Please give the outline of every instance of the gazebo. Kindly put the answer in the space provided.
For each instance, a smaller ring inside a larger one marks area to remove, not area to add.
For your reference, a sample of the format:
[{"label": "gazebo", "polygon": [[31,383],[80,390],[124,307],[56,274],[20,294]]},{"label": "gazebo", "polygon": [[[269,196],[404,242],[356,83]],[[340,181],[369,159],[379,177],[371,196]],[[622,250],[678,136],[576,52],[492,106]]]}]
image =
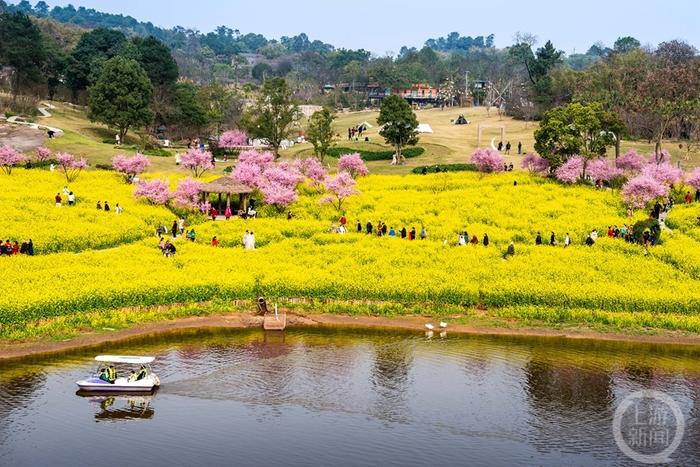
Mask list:
[{"label": "gazebo", "polygon": [[230,206],[231,199],[231,195],[239,195],[239,209],[245,211],[247,210],[249,199],[254,190],[248,186],[241,183],[230,177],[222,177],[204,185],[201,192],[203,201],[207,201],[211,194],[218,194],[218,207],[219,212],[223,212],[223,196],[225,193],[226,206]]}]

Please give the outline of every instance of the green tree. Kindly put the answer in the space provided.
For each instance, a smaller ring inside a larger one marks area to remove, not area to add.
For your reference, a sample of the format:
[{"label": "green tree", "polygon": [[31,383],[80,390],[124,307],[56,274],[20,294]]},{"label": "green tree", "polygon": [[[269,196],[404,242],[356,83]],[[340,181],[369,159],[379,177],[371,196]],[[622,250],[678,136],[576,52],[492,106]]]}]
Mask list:
[{"label": "green tree", "polygon": [[153,114],[149,107],[152,91],[152,86],[145,71],[135,60],[117,56],[107,61],[95,85],[90,88],[88,114],[90,120],[104,123],[118,129],[122,141],[130,128],[148,125],[153,120]]},{"label": "green tree", "polygon": [[640,48],[641,44],[638,40],[633,37],[629,36],[624,36],[626,37],[621,37],[616,40],[613,47],[614,52],[619,53],[626,53],[636,49]]},{"label": "green tree", "polygon": [[279,158],[279,150],[281,142],[289,136],[293,122],[298,118],[299,109],[294,101],[290,90],[284,78],[273,78],[265,82],[253,106],[244,113],[241,123],[251,137],[265,139],[273,150],[275,157]]},{"label": "green tree", "polygon": [[11,83],[12,94],[15,99],[22,89],[39,83],[43,81],[42,70],[46,61],[46,53],[44,47],[44,40],[40,31],[25,13],[0,14],[0,64],[13,68]]},{"label": "green tree", "polygon": [[396,148],[397,157],[401,158],[402,152],[402,148],[407,145],[415,145],[419,140],[417,131],[418,123],[416,116],[411,107],[404,99],[396,95],[391,95],[383,100],[377,122],[382,126],[379,132],[389,145],[390,144]]},{"label": "green tree", "polygon": [[172,100],[172,114],[169,119],[169,123],[176,125],[182,134],[196,134],[210,123],[209,119],[210,115],[206,107],[206,102],[198,96],[200,91],[196,85],[191,83],[184,82],[175,84]]},{"label": "green tree", "polygon": [[324,108],[315,112],[311,117],[307,134],[307,138],[312,144],[314,148],[314,154],[323,162],[324,158],[328,151],[328,149],[334,145],[334,141],[333,122],[336,117],[328,108]]},{"label": "green tree", "polygon": [[551,166],[556,168],[568,157],[576,154],[581,155],[588,159],[600,156],[605,154],[608,146],[615,145],[624,126],[617,116],[611,112],[606,112],[599,103],[586,105],[579,103],[573,103],[566,106],[556,107],[544,113],[539,127],[535,132],[535,148],[538,153],[549,161]]},{"label": "green tree", "polygon": [[71,54],[69,66],[66,71],[66,83],[69,89],[73,91],[74,96],[81,90],[85,89],[91,84],[90,80],[91,76],[100,76],[92,73],[93,62],[103,60],[108,60],[116,55],[121,51],[121,47],[126,40],[126,38],[122,32],[103,28],[99,28],[83,34]]},{"label": "green tree", "polygon": [[138,53],[137,60],[147,73],[152,84],[157,87],[173,85],[177,81],[178,75],[178,67],[170,52],[170,49],[163,43],[153,36],[145,38],[136,37],[132,39]]}]

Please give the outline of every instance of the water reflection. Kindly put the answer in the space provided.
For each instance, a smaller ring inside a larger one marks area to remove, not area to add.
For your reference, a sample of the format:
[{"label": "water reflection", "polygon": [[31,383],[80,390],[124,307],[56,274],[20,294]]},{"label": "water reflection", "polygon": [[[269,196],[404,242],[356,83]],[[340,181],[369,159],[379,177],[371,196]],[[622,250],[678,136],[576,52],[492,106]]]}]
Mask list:
[{"label": "water reflection", "polygon": [[88,400],[96,409],[94,417],[96,422],[106,422],[123,421],[145,419],[150,419],[154,416],[155,411],[151,404],[154,396],[139,396],[133,395],[129,396],[121,395],[100,396],[92,395],[86,395],[78,391],[77,395]]},{"label": "water reflection", "polygon": [[[297,329],[283,333],[255,331],[192,331],[148,337],[59,356],[35,358],[0,364],[0,465],[34,466],[51,459],[51,465],[85,465],[98,456],[123,459],[123,465],[230,465],[233,458],[240,465],[425,465],[429,464],[464,465],[618,465],[627,463],[611,437],[611,416],[620,400],[633,391],[645,388],[662,390],[677,399],[687,417],[686,436],[674,458],[684,465],[700,465],[699,397],[700,385],[700,351],[691,348],[525,338],[470,336],[425,339],[425,334],[341,329],[327,330]],[[90,370],[94,356],[101,353],[153,355],[162,384],[156,395],[75,396],[75,382]]]}]

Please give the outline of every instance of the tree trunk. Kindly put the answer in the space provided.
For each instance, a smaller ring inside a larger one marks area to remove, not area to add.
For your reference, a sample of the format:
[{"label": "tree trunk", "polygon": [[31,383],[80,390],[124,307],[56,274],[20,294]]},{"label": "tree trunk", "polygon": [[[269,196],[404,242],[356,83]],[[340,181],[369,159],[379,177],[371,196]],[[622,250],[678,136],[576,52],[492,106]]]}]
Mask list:
[{"label": "tree trunk", "polygon": [[620,135],[618,134],[614,134],[615,138],[615,160],[617,160],[618,159],[620,155],[621,147]]}]

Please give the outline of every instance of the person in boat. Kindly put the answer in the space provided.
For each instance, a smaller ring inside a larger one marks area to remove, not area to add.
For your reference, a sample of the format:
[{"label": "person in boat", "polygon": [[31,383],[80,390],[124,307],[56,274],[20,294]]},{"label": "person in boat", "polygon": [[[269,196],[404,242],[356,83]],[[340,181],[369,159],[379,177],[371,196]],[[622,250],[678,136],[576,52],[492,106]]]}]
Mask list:
[{"label": "person in boat", "polygon": [[130,383],[136,381],[137,374],[136,373],[134,370],[132,370],[129,375],[127,381]]},{"label": "person in boat", "polygon": [[107,369],[103,368],[101,368],[98,376],[100,380],[110,383]]},{"label": "person in boat", "polygon": [[135,381],[136,381],[144,379],[146,377],[147,373],[146,369],[144,365],[142,365],[139,370],[136,374],[134,382]]},{"label": "person in boat", "polygon": [[111,384],[114,384],[117,378],[117,372],[114,366],[113,365],[109,365],[107,372],[108,377]]}]

